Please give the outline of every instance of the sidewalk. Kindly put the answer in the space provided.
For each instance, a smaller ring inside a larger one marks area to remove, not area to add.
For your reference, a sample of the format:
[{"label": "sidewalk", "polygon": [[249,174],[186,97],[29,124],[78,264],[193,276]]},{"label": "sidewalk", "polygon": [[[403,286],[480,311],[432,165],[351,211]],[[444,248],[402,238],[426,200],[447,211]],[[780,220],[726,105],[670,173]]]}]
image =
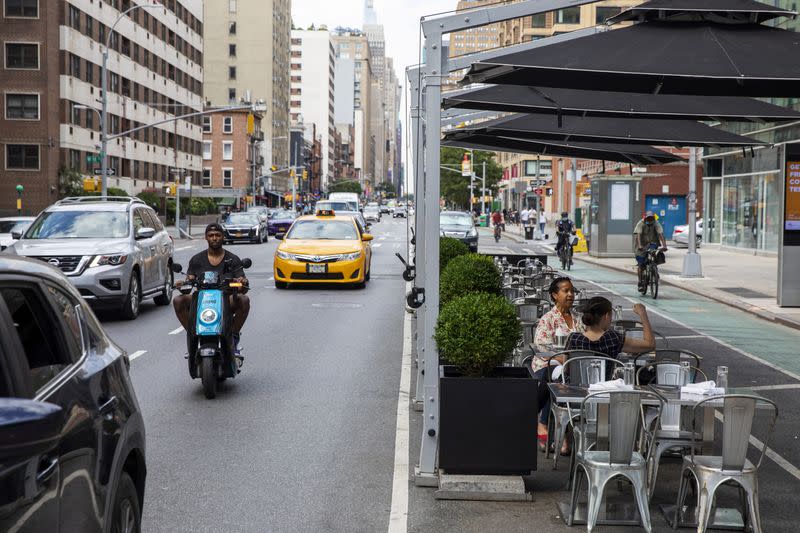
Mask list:
[{"label": "sidewalk", "polygon": [[[667,262],[659,268],[662,282],[740,309],[765,319],[795,328],[800,329],[800,308],[782,308],[777,306],[777,258],[726,251],[710,246],[698,248],[698,252],[702,258],[703,278],[684,278],[680,276],[686,249],[670,247],[667,253]],[[633,274],[636,274],[635,259],[631,258],[596,258],[582,252],[574,257],[578,260]]]}]

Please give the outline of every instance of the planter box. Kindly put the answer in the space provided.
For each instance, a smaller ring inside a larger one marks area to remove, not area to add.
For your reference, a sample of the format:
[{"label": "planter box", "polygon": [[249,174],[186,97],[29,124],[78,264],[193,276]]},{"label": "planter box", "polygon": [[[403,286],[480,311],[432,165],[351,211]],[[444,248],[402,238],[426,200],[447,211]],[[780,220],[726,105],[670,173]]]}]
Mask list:
[{"label": "planter box", "polygon": [[455,366],[440,366],[440,414],[439,465],[445,472],[454,474],[505,475],[526,475],[535,470],[537,465],[537,421],[538,411],[537,398],[539,383],[533,379],[529,367],[497,367],[491,377],[463,377]]}]

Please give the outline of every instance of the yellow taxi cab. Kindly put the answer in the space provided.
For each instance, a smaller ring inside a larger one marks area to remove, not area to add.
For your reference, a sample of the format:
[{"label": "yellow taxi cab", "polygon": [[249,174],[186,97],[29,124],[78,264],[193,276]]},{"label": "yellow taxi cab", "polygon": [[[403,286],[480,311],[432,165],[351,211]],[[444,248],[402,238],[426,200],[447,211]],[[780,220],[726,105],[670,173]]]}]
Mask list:
[{"label": "yellow taxi cab", "polygon": [[337,216],[334,212],[321,210],[314,215],[303,216],[295,220],[285,236],[279,233],[275,236],[282,241],[276,251],[274,261],[274,275],[276,288],[283,289],[290,283],[326,283],[351,284],[363,288],[370,277],[372,235],[364,232],[353,216],[341,215]]}]

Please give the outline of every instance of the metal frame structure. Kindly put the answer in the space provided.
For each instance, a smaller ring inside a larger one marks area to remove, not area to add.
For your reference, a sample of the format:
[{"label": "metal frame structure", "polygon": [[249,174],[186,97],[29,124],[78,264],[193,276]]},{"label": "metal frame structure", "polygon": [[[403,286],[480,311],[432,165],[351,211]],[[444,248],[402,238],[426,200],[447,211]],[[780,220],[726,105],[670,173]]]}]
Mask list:
[{"label": "metal frame structure", "polygon": [[597,0],[526,0],[518,3],[494,5],[443,16],[423,17],[420,22],[423,35],[426,64],[407,71],[411,92],[410,96],[415,177],[416,231],[416,266],[415,293],[425,299],[417,312],[417,357],[420,362],[419,368],[417,398],[423,405],[423,428],[419,462],[415,472],[417,485],[435,485],[437,478],[437,462],[439,422],[438,355],[433,337],[433,333],[439,310],[439,234],[440,166],[441,94],[442,79],[451,72],[468,67],[475,61],[572,39],[597,32],[595,27],[519,45],[448,59],[443,48],[443,35],[508,20],[593,3]]}]

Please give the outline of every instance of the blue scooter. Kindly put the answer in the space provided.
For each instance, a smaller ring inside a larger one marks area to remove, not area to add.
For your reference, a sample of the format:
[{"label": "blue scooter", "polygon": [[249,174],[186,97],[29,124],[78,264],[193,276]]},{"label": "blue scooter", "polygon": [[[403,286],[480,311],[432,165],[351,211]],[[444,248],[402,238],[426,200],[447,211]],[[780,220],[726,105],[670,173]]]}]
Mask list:
[{"label": "blue scooter", "polygon": [[[215,398],[218,383],[230,378],[234,378],[239,372],[239,366],[235,357],[232,332],[232,316],[228,295],[245,290],[242,284],[228,279],[219,279],[217,272],[210,271],[192,280],[187,280],[177,289],[183,294],[193,294],[190,309],[189,329],[186,336],[187,342],[189,373],[192,379],[201,378],[204,393],[207,399]],[[171,270],[180,274],[183,269],[182,265],[174,263]],[[242,259],[243,268],[249,268],[253,265],[251,259]]]}]

